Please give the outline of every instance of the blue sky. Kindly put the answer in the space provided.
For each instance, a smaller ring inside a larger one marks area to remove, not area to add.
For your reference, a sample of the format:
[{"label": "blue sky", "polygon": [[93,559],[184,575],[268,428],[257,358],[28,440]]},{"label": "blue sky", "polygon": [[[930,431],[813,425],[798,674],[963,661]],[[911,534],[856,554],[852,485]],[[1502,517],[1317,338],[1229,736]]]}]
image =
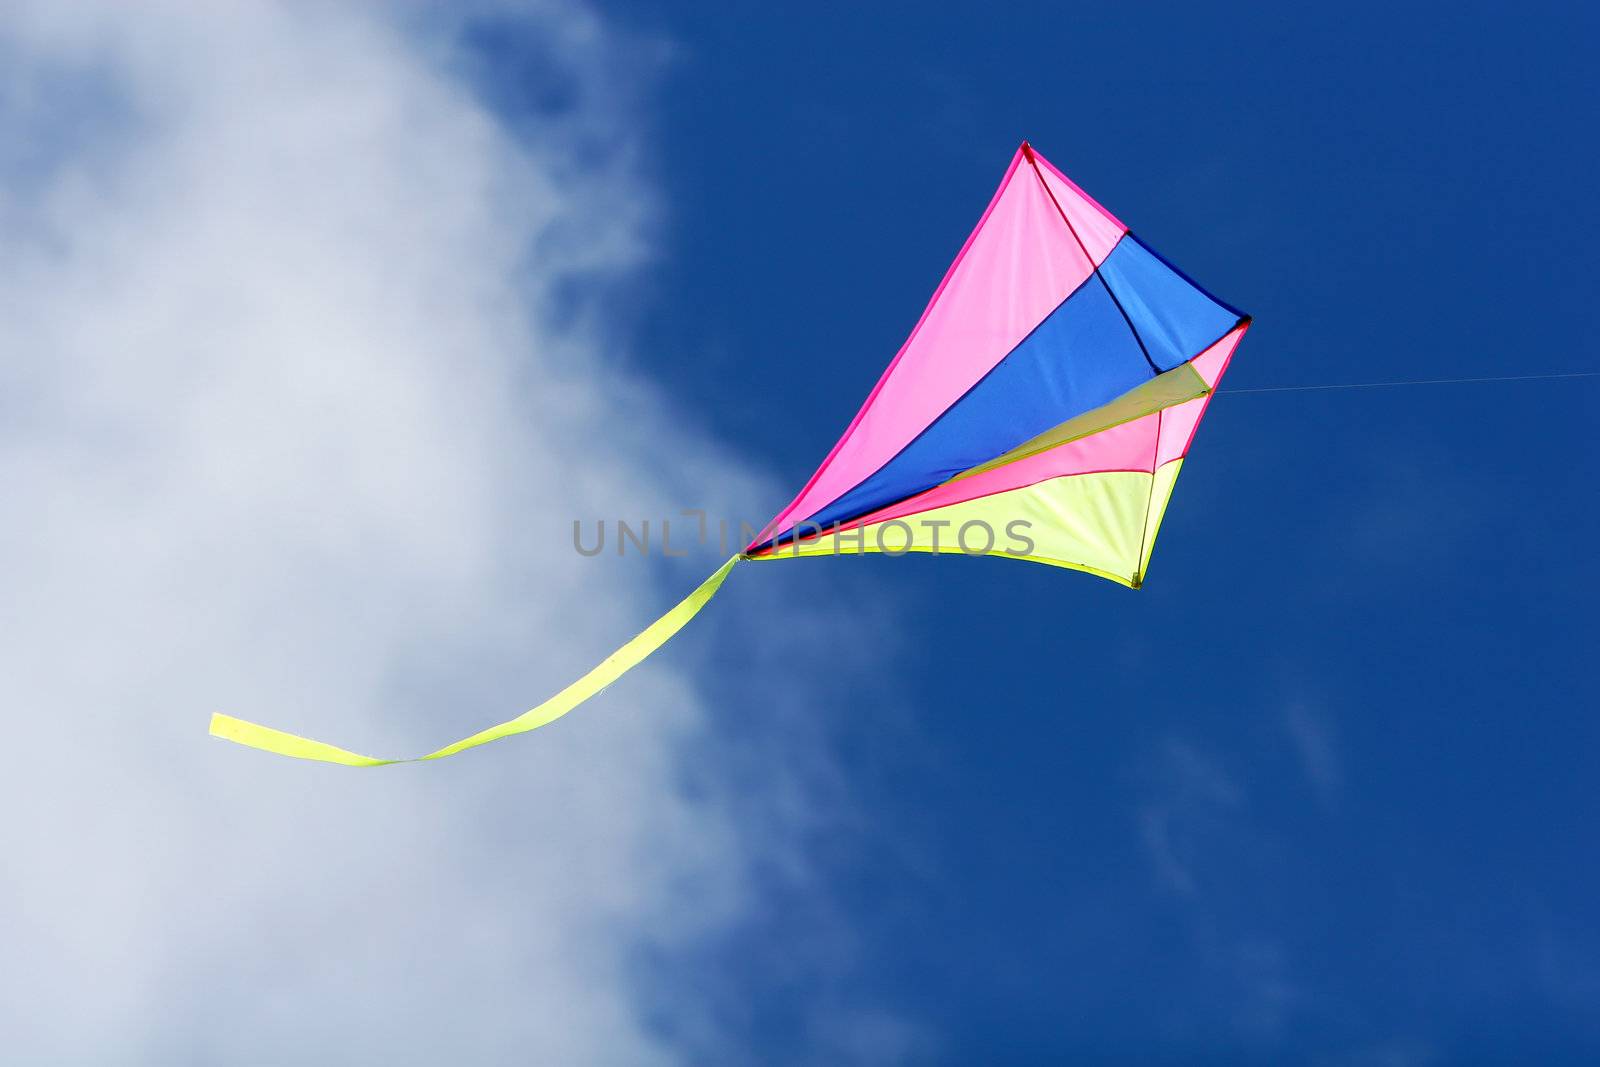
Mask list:
[{"label": "blue sky", "polygon": [[1593,380],[1220,396],[1186,464],[1143,590],[1015,561],[950,557],[830,559],[741,567],[709,610],[653,660],[557,725],[450,761],[367,773],[282,760],[205,737],[217,709],[381,754],[424,751],[530,707],[616,647],[721,561],[708,551],[671,563],[573,554],[572,519],[662,517],[688,506],[760,524],[810,475],[903,339],[1025,136],[1176,264],[1257,318],[1226,383],[1234,388],[1594,370],[1591,178],[1594,16],[1569,8],[1241,12],[1002,5],[777,15],[702,5],[127,5],[8,4],[0,23],[0,718],[15,757],[0,780],[7,864],[0,878],[0,1032],[26,1063],[761,1064],[1593,1062],[1600,1057],[1596,743]]},{"label": "blue sky", "polygon": [[[881,1001],[936,1034],[929,1062],[1453,1062],[1510,1057],[1576,1062],[1600,1052],[1595,826],[1594,544],[1600,525],[1591,467],[1600,388],[1582,381],[1224,397],[1212,409],[1179,486],[1144,592],[1008,561],[948,559],[814,561],[742,572],[728,597],[764,584],[793,608],[775,626],[807,627],[823,566],[835,572],[826,594],[888,614],[878,666],[887,684],[816,707],[859,805],[852,826],[817,848],[859,944],[824,994],[785,981],[796,935],[778,905],[715,961],[748,982],[753,1028],[781,1045],[805,996]],[[1023,136],[1208,287],[1257,317],[1228,381],[1235,387],[1593,370],[1593,144],[1575,130],[1594,99],[1594,16],[1573,7],[1433,10],[1396,5],[1222,12],[1192,5],[884,8],[871,15],[758,16],[723,7],[611,4],[613,22],[676,44],[650,105],[650,160],[666,190],[668,237],[638,296],[639,370],[673,393],[682,409],[798,488],[833,441],[910,327]]]}]

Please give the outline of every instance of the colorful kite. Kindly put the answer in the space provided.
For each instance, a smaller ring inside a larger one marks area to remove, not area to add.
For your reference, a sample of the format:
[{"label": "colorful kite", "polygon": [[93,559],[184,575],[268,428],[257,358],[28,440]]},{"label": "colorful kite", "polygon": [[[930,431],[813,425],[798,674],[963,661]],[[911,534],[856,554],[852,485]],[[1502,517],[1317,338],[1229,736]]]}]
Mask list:
[{"label": "colorful kite", "polygon": [[[1206,406],[1251,319],[1211,295],[1161,257],[1024,142],[977,226],[960,251],[914,329],[832,451],[793,501],[773,518],[745,551],[729,560],[686,599],[581,679],[537,708],[418,759],[431,760],[544,725],[591,697],[664,644],[710,600],[737,562],[838,554],[932,552],[1009,556],[1093,573],[1136,589],[1141,585],[1172,489]],[[411,761],[377,759],[219,714],[211,722],[212,735],[286,755],[359,767]]]}]

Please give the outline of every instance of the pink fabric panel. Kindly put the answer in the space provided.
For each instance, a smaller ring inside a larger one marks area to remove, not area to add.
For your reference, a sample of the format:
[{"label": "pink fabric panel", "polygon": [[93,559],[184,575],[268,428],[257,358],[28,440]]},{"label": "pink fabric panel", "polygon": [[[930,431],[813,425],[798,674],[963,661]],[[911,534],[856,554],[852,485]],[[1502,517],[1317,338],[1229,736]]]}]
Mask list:
[{"label": "pink fabric panel", "polygon": [[1034,155],[1040,166],[1038,170],[1097,264],[1102,262],[1128,228],[1119,220],[1090,197],[1034,149]]},{"label": "pink fabric panel", "polygon": [[1248,324],[1236,328],[1203,352],[1190,361],[1208,387],[1215,388],[1225,371],[1233,353],[1248,328]]},{"label": "pink fabric panel", "polygon": [[[923,316],[840,441],[796,499],[776,517],[758,541],[815,513],[881,467],[979,380],[1092,273],[1093,268],[1044,189],[1041,180],[1019,151],[989,208],[950,269]],[[1110,216],[1089,207],[1081,195],[1061,185],[1062,208],[1094,222],[1080,231],[1088,248],[1102,260],[1121,234]]]},{"label": "pink fabric panel", "polygon": [[1057,477],[1110,470],[1150,470],[1152,457],[1156,450],[1157,418],[1154,413],[984,473],[943,485],[840,526],[842,530],[922,513],[933,509],[1031,485]]},{"label": "pink fabric panel", "polygon": [[1162,414],[1160,442],[1156,456],[1157,467],[1171,460],[1185,455],[1196,428],[1203,415],[1210,397],[1205,395],[1165,410]]},{"label": "pink fabric panel", "polygon": [[[1165,410],[1157,453],[1157,466],[1186,455],[1211,398],[1209,394]],[[1233,354],[1250,324],[1246,323],[1228,334],[1190,362],[1208,386],[1214,389],[1225,372]]]}]

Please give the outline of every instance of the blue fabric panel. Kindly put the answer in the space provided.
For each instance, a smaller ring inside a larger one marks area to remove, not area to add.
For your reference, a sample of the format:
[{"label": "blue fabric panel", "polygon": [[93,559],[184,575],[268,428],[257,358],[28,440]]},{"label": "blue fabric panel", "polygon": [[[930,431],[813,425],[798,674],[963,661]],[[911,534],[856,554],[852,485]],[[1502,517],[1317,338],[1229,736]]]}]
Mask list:
[{"label": "blue fabric panel", "polygon": [[1101,272],[1143,340],[1153,362],[1164,372],[1190,359],[1220,338],[1242,317],[1236,310],[1220,303],[1130,234],[1118,244],[1101,266]]},{"label": "blue fabric panel", "polygon": [[[1196,356],[1227,333],[1244,316],[1215,298],[1131,234],[1126,234],[1100,266],[1104,283],[1092,275],[991,371],[877,472],[805,521],[823,527],[853,519],[940,484],[960,472],[988,460],[1077,415],[1108,402],[1152,377],[1151,362],[1165,372]],[[1148,363],[1128,326],[1132,323],[1150,356]]]},{"label": "blue fabric panel", "polygon": [[808,520],[825,527],[854,518],[940,484],[956,474],[995,457],[1070,418],[1108,402],[1154,376],[1127,325],[1102,283],[1091,276],[991,371],[881,469]]}]

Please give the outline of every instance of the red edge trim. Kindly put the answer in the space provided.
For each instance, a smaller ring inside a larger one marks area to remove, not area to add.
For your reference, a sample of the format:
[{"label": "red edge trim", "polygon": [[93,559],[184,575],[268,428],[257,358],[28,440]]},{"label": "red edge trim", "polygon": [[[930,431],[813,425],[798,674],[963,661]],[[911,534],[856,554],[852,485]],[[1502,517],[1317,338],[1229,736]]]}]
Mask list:
[{"label": "red edge trim", "polygon": [[1024,158],[1023,150],[1018,148],[1000,184],[980,219],[962,246],[908,337],[884,371],[843,434],[793,500],[768,523],[746,551],[767,540],[791,515],[795,507],[806,495],[829,466],[842,447],[850,438],[916,336],[992,213]]}]

